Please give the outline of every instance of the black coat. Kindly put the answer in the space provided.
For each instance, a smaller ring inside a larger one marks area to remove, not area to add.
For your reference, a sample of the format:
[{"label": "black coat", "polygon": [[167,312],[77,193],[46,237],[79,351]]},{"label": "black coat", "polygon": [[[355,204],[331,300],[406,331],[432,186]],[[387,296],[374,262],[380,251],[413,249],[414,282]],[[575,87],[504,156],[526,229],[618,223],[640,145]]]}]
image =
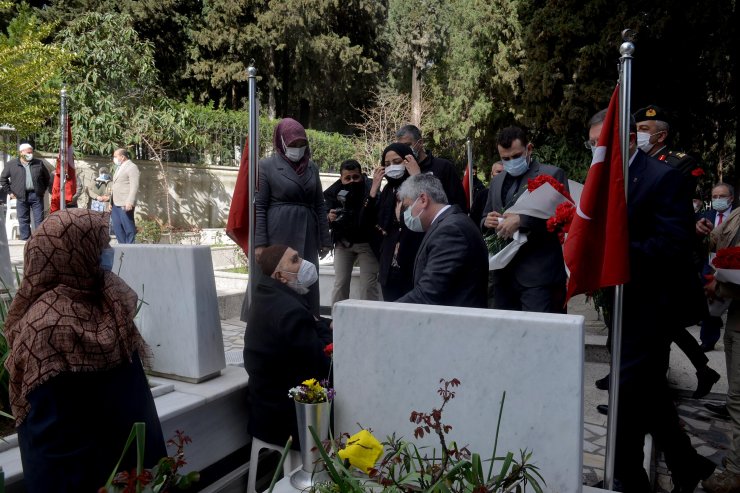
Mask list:
[{"label": "black coat", "polygon": [[461,179],[454,166],[449,160],[433,156],[429,151],[426,158],[418,164],[422,173],[432,173],[435,177],[439,179],[447,196],[449,204],[459,205],[460,209],[467,212],[467,201],[466,196]]},{"label": "black coat", "polygon": [[[372,185],[372,180],[365,178],[363,195],[359,197],[353,197],[351,192],[345,204],[345,214],[349,214],[347,227],[337,227],[337,223],[329,223],[333,242],[336,246],[338,241],[342,241],[350,245],[356,243],[369,243],[377,253],[379,236],[376,231],[377,217],[373,210],[368,212],[366,199]],[[340,179],[324,190],[324,197],[327,211],[339,209],[342,205],[338,198],[338,193],[345,188]]]},{"label": "black coat", "polygon": [[[0,176],[0,187],[7,193],[13,193],[20,200],[25,200],[26,196],[26,192],[25,179],[26,175],[25,169],[18,158],[8,161]],[[49,171],[41,160],[34,158],[29,164],[32,176],[35,192],[38,197],[43,197],[45,193],[51,191],[52,183],[51,177]]]},{"label": "black coat", "polygon": [[412,290],[397,300],[397,302],[483,308],[487,307],[488,259],[487,248],[477,227],[465,213],[453,205],[442,213],[433,223],[425,235],[416,257],[414,269],[414,286]]},{"label": "black coat", "polygon": [[322,380],[328,377],[330,361],[323,351],[324,347],[332,341],[332,333],[323,321],[317,322],[309,310],[305,298],[295,293],[291,288],[270,277],[262,276],[255,290],[245,333],[244,356],[245,368],[248,374],[248,430],[251,435],[271,444],[284,445],[289,435],[293,437],[293,449],[299,449],[298,435],[294,401],[287,396],[289,389],[310,378]]},{"label": "black coat", "polygon": [[622,344],[622,379],[643,374],[637,369],[657,366],[657,372],[663,371],[667,349],[673,331],[697,323],[707,315],[707,307],[699,277],[693,265],[692,254],[694,217],[691,203],[683,200],[682,177],[678,171],[638,150],[629,168],[628,183],[628,213],[630,280],[624,287],[624,298]]}]

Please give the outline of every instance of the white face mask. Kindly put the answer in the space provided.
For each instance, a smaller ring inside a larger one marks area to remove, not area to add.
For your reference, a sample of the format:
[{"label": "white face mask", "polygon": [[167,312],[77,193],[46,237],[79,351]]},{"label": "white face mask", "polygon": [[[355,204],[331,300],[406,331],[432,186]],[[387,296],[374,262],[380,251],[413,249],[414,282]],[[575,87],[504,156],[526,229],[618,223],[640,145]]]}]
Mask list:
[{"label": "white face mask", "polygon": [[402,178],[406,170],[405,165],[401,164],[390,164],[385,169],[385,176],[391,179],[397,179]]},{"label": "white face mask", "polygon": [[24,159],[26,162],[30,162],[33,158],[33,153],[26,153],[22,155]]},{"label": "white face mask", "polygon": [[650,142],[651,137],[658,134],[659,132],[654,133],[656,134],[651,134],[644,132],[637,132],[636,137],[637,135],[637,147],[644,152],[647,153],[653,148],[654,144]]},{"label": "white face mask", "polygon": [[284,151],[286,158],[293,162],[297,162],[301,160],[305,153],[307,146],[295,147],[288,147],[285,142],[281,135],[281,139],[283,146]]},{"label": "white face mask", "polygon": [[120,166],[121,162],[119,158],[115,157],[114,156],[113,161],[116,166]]},{"label": "white face mask", "polygon": [[404,222],[409,230],[420,233],[424,231],[420,216],[423,211],[419,212],[418,216],[413,216],[412,211],[414,207],[419,199],[417,198],[411,206],[404,211]]},{"label": "white face mask", "polygon": [[289,287],[299,294],[306,294],[309,290],[310,286],[314,284],[318,279],[318,273],[315,265],[307,260],[303,259],[297,273],[286,271],[280,271],[282,272],[291,274],[295,276],[295,279],[289,280],[287,283]]},{"label": "white face mask", "polygon": [[718,198],[716,199],[712,199],[712,207],[715,211],[722,212],[726,211],[730,206],[730,198]]}]

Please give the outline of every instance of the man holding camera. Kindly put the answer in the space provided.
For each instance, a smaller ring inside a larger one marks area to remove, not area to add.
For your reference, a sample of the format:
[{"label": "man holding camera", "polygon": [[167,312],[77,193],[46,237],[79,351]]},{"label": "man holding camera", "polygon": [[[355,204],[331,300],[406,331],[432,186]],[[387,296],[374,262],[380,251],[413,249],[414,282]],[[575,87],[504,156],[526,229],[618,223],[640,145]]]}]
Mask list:
[{"label": "man holding camera", "polygon": [[378,281],[379,264],[371,244],[375,235],[375,221],[371,214],[365,214],[366,199],[372,182],[362,173],[361,165],[356,160],[347,160],[340,166],[340,178],[324,192],[334,249],[335,282],[332,295],[332,304],[349,298],[351,277],[355,262],[359,262],[360,272],[360,299],[369,300],[381,300]]}]

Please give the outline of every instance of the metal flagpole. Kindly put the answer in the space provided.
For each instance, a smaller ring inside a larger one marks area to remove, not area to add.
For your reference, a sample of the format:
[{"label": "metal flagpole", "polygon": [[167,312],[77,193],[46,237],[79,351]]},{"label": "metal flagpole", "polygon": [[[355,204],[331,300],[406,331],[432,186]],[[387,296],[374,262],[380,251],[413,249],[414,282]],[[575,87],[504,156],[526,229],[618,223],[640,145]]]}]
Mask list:
[{"label": "metal flagpole", "polygon": [[[604,487],[608,490],[613,490],[615,453],[619,391],[619,381],[621,361],[621,347],[623,316],[623,301],[624,285],[618,285],[615,289],[611,339],[611,365],[607,425],[607,435],[604,480]],[[631,68],[632,58],[635,48],[630,35],[631,31],[627,29],[622,32],[623,42],[620,47],[620,61],[619,126],[620,144],[625,190],[625,196],[627,199],[629,156],[629,149],[631,82]]]},{"label": "metal flagpole", "polygon": [[66,87],[61,88],[60,119],[61,135],[59,168],[60,176],[60,210],[66,209],[65,189],[67,160],[67,148],[68,144],[67,139],[66,125],[68,116],[67,113],[67,92]]},{"label": "metal flagpole", "polygon": [[256,282],[251,282],[256,279],[252,274],[256,272],[257,267],[254,253],[256,248],[254,244],[256,233],[256,215],[255,204],[257,177],[257,160],[259,152],[258,141],[258,117],[256,83],[257,69],[253,66],[254,62],[253,59],[247,70],[248,74],[249,88],[249,141],[248,145],[249,197],[249,234],[248,257],[250,281],[248,284],[248,300],[251,305]]},{"label": "metal flagpole", "polygon": [[468,137],[466,144],[467,149],[468,171],[468,177],[469,203],[472,208],[474,195],[473,182],[474,184],[473,173],[473,154],[472,141]]}]

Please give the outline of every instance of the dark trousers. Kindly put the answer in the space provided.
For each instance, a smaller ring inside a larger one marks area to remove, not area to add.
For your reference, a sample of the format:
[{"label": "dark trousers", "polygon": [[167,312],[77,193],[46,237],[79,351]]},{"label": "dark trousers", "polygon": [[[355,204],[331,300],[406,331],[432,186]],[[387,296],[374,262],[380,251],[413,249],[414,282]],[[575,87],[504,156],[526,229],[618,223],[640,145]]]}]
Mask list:
[{"label": "dark trousers", "polygon": [[123,244],[131,244],[135,242],[136,230],[134,218],[135,207],[129,211],[125,211],[124,207],[113,205],[111,209],[111,223],[118,243]]},{"label": "dark trousers", "polygon": [[518,283],[510,273],[499,271],[493,275],[493,282],[491,283],[492,303],[495,309],[550,313],[566,313],[565,299],[566,295],[565,281],[543,286],[525,287]]},{"label": "dark trousers", "polygon": [[719,341],[722,327],[723,327],[722,317],[710,316],[700,323],[701,330],[700,331],[700,339],[703,345],[710,347],[714,346]]},{"label": "dark trousers", "polygon": [[639,302],[640,298],[647,298],[648,292],[636,293],[626,289],[622,344],[615,458],[615,478],[623,485],[623,491],[640,493],[652,491],[645,471],[642,466],[644,437],[647,432],[652,435],[658,448],[664,452],[667,464],[672,474],[674,484],[687,482],[687,476],[693,475],[702,464],[701,459],[691,445],[690,440],[681,427],[666,379],[670,344],[679,328],[667,324],[660,314]]},{"label": "dark trousers", "polygon": [[31,222],[31,212],[33,212],[34,229],[38,227],[44,219],[44,209],[43,196],[39,197],[34,191],[27,191],[25,200],[17,199],[16,204],[17,217],[19,222],[19,232],[21,240],[27,240],[31,234],[30,220]]},{"label": "dark trousers", "polygon": [[688,357],[692,364],[697,370],[707,365],[709,360],[699,345],[696,339],[690,334],[686,328],[682,328],[675,331],[673,335],[673,340],[679,348]]}]

